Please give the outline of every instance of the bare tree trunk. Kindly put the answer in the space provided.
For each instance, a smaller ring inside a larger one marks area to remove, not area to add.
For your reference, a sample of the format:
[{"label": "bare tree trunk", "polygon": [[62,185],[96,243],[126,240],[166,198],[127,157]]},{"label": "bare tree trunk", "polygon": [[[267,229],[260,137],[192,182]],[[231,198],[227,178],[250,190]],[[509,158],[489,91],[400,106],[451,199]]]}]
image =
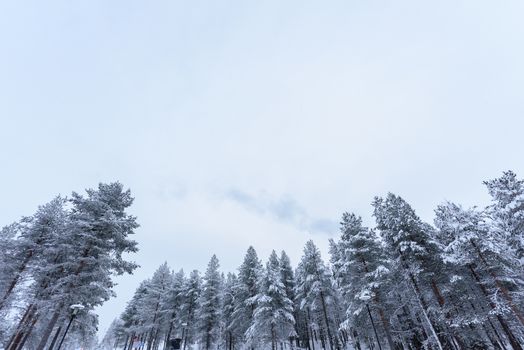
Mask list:
[{"label": "bare tree trunk", "polygon": [[507,302],[510,308],[523,327],[524,327],[524,317],[521,312],[514,304],[513,300],[506,287],[503,286],[498,277],[492,270],[489,265],[475,241],[472,238],[470,241],[479,256],[479,257],[485,266],[487,271],[491,275],[494,280],[496,285],[501,292],[504,298]]},{"label": "bare tree trunk", "polygon": [[41,340],[36,349],[37,350],[43,350],[51,334],[53,329],[57,322],[60,315],[60,312],[62,307],[60,305],[55,311],[52,317],[44,331]]},{"label": "bare tree trunk", "polygon": [[21,347],[20,345],[24,338],[28,336],[37,320],[38,320],[38,315],[36,315],[36,308],[32,303],[27,309],[25,314],[19,323],[13,337],[11,338],[10,343],[7,344],[7,350],[15,350]]},{"label": "bare tree trunk", "polygon": [[14,332],[7,343],[6,343],[4,348],[9,349],[14,340],[17,336],[19,332],[23,327],[23,326],[26,322],[29,316],[33,306],[31,303],[26,309],[16,328]]},{"label": "bare tree trunk", "polygon": [[15,288],[22,274],[25,270],[27,266],[33,255],[33,251],[32,249],[28,251],[28,252],[17,272],[6,291],[4,295],[0,301],[0,310],[2,310],[7,300]]},{"label": "bare tree trunk", "polygon": [[[432,291],[441,309],[443,309],[445,304],[445,299],[442,295],[438,286],[433,278],[431,280]],[[452,341],[455,341],[457,344],[459,349],[466,349],[464,342],[458,333],[452,329],[451,331],[452,335]],[[444,317],[450,322],[452,318],[449,312],[445,312]]]},{"label": "bare tree trunk", "polygon": [[33,328],[37,321],[37,320],[36,316],[31,322],[29,329],[26,333],[18,347],[18,349],[23,349],[23,348],[31,333]]},{"label": "bare tree trunk", "polygon": [[[523,350],[522,347],[504,319],[503,319],[501,315],[495,314],[498,320],[512,347],[516,350]],[[489,298],[489,295],[486,289],[482,283],[478,275],[470,263],[468,266],[472,275],[476,281],[480,289],[489,302],[490,307],[494,310],[497,308]]]},{"label": "bare tree trunk", "polygon": [[309,339],[311,342],[312,350],[315,350],[315,340],[313,330],[311,327],[310,322],[311,322],[310,315],[310,311],[308,307],[307,310],[307,320],[309,333],[310,337],[309,335],[308,345],[310,344]]},{"label": "bare tree trunk", "polygon": [[434,326],[428,315],[428,306],[421,294],[421,292],[415,279],[412,273],[408,272],[411,282],[414,291],[418,301],[421,308],[422,313],[431,332],[436,341],[439,350],[443,350],[442,342],[438,336]]},{"label": "bare tree trunk", "polygon": [[61,331],[62,326],[59,326],[56,331],[51,343],[48,349],[46,350],[53,350],[55,344]]},{"label": "bare tree trunk", "polygon": [[320,295],[322,304],[324,320],[325,321],[328,338],[329,343],[330,347],[330,350],[333,350],[333,342],[329,321],[327,314],[327,309],[325,301],[324,294],[321,290],[320,293]]},{"label": "bare tree trunk", "polygon": [[370,309],[368,304],[366,304],[367,311],[372,324],[372,325],[374,332],[378,345],[379,349],[382,350],[382,347],[380,341],[375,325]]}]

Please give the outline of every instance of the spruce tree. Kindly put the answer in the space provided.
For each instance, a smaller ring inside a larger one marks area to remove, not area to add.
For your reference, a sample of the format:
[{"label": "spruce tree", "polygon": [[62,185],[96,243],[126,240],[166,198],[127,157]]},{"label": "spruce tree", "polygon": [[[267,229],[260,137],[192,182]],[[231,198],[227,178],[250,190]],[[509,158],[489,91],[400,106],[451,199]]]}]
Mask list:
[{"label": "spruce tree", "polygon": [[256,305],[256,297],[259,292],[259,281],[262,271],[262,265],[254,248],[250,246],[248,249],[243,262],[239,269],[237,284],[235,288],[236,296],[232,318],[231,326],[235,333],[244,335],[247,330],[253,321],[253,317]]},{"label": "spruce tree", "polygon": [[323,262],[319,250],[311,240],[306,243],[303,255],[296,272],[297,279],[296,292],[296,298],[301,310],[305,312],[312,331],[318,330],[321,336],[321,340],[328,343],[331,350],[333,350],[335,345],[333,329],[335,329],[335,325],[334,316],[336,312],[335,298],[330,275]]},{"label": "spruce tree", "polygon": [[276,350],[278,342],[282,342],[286,340],[294,334],[294,328],[295,320],[293,314],[293,304],[292,300],[288,298],[285,286],[282,279],[282,272],[278,258],[274,250],[269,258],[263,275],[260,281],[259,293],[256,297],[256,305],[253,322],[246,333],[248,339],[251,343],[271,341],[272,350]]},{"label": "spruce tree", "polygon": [[[392,339],[389,317],[386,313],[386,299],[388,287],[387,282],[389,275],[388,261],[375,233],[362,225],[362,219],[351,213],[344,213],[342,218],[341,227],[342,234],[341,239],[337,246],[338,253],[333,262],[335,269],[335,276],[338,280],[343,298],[349,303],[346,312],[346,321],[350,328],[360,328],[363,334],[366,329],[373,329],[378,343],[380,341],[376,328],[380,322],[385,333],[387,342],[392,350],[396,347]],[[374,313],[379,315],[379,320],[374,320]]]},{"label": "spruce tree", "polygon": [[201,295],[199,299],[198,320],[198,330],[200,337],[201,347],[206,350],[210,350],[213,344],[215,344],[219,339],[221,302],[220,298],[221,294],[221,276],[219,270],[219,262],[216,256],[213,255],[208,265],[204,278]]}]

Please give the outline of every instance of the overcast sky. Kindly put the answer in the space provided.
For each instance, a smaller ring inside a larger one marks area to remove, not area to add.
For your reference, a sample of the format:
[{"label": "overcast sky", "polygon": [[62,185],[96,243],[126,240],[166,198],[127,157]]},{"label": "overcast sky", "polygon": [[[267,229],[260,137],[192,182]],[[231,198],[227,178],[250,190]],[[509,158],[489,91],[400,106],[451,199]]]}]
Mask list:
[{"label": "overcast sky", "polygon": [[499,176],[503,170],[512,169],[523,177],[524,125],[524,3],[520,1],[275,1],[1,1],[0,6],[0,226],[28,215],[58,194],[66,195],[103,182],[118,180],[131,189],[136,201],[131,210],[141,225],[136,235],[141,251],[133,257],[142,266],[132,277],[118,278],[117,297],[99,309],[102,332],[118,316],[138,285],[165,261],[175,270],[204,269],[211,255],[216,253],[225,272],[238,268],[249,245],[253,245],[264,260],[272,250],[286,249],[295,266],[305,242],[312,237],[325,254],[328,238],[338,236],[338,220],[343,211],[355,211],[370,225],[372,197],[394,191],[411,203],[423,219],[432,222],[434,207],[446,199],[468,205],[485,205],[489,199],[481,181]]}]

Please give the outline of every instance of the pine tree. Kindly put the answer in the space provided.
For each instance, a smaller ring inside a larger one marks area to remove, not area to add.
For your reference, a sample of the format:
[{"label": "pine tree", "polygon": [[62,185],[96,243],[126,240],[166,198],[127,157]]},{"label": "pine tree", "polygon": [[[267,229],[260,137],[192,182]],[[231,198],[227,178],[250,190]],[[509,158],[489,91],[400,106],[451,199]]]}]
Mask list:
[{"label": "pine tree", "polygon": [[303,255],[296,272],[297,281],[296,290],[296,298],[300,305],[300,309],[306,313],[307,321],[313,332],[320,331],[322,342],[327,341],[331,349],[333,350],[335,344],[333,335],[334,323],[333,316],[336,312],[337,308],[334,304],[335,298],[330,276],[321,258],[320,252],[311,239],[306,243]]},{"label": "pine tree", "polygon": [[520,323],[524,328],[524,315],[522,305],[524,305],[524,295],[522,291],[523,283],[521,277],[524,272],[524,180],[519,180],[514,172],[507,171],[499,178],[485,182],[492,199],[492,203],[486,210],[488,228],[490,236],[499,241],[504,248],[503,260],[499,254],[493,259],[492,255],[482,251],[481,247],[476,244],[476,249],[483,264],[487,268],[502,296]]},{"label": "pine tree", "polygon": [[257,341],[271,341],[272,346],[272,350],[276,350],[278,342],[283,342],[294,334],[294,328],[295,320],[293,314],[293,302],[288,297],[286,293],[286,289],[282,279],[282,273],[278,257],[274,251],[273,251],[266,266],[266,269],[260,281],[259,293],[256,297],[256,305],[253,322],[246,333],[247,337],[251,342]]},{"label": "pine tree", "polygon": [[236,297],[236,287],[238,284],[238,280],[236,275],[232,273],[228,273],[224,286],[223,295],[222,297],[223,301],[223,308],[221,313],[222,321],[225,330],[224,339],[225,337],[226,348],[229,350],[233,350],[239,338],[241,338],[243,334],[238,334],[233,326],[232,319]]},{"label": "pine tree", "polygon": [[342,237],[336,247],[338,253],[333,262],[336,277],[341,287],[341,292],[344,299],[349,302],[346,312],[346,322],[350,328],[361,328],[361,333],[365,333],[365,328],[373,329],[378,342],[380,342],[372,312],[378,313],[380,321],[385,332],[387,341],[391,350],[396,347],[392,339],[389,318],[385,313],[385,306],[384,290],[388,290],[387,281],[389,274],[388,263],[383,250],[375,233],[362,225],[362,219],[351,213],[344,213],[341,224]]},{"label": "pine tree", "polygon": [[[52,316],[44,330],[37,350],[43,350],[55,325],[61,316],[68,312],[69,305],[81,303],[86,307],[86,312],[108,300],[113,295],[112,290],[113,285],[112,276],[132,272],[138,265],[123,259],[123,254],[137,251],[137,243],[128,237],[138,226],[136,218],[126,213],[126,209],[132,204],[133,200],[129,190],[125,191],[119,182],[109,184],[100,184],[97,190],[87,189],[87,198],[74,192],[70,201],[72,206],[64,236],[53,245],[60,250],[60,259],[51,256],[47,266],[53,275],[54,271],[63,272],[47,287],[45,293],[45,305],[39,306],[43,309],[54,309]],[[40,276],[47,276],[46,270],[42,270]]]},{"label": "pine tree", "polygon": [[505,242],[500,240],[499,236],[490,234],[488,227],[485,223],[484,214],[474,209],[465,210],[458,205],[451,203],[446,203],[437,207],[435,223],[439,230],[438,236],[443,246],[443,257],[450,270],[454,274],[452,280],[452,298],[456,299],[456,304],[461,305],[464,310],[460,322],[468,326],[483,323],[484,333],[492,343],[504,343],[490,318],[494,315],[500,324],[504,333],[514,348],[518,349],[520,345],[506,318],[505,314],[509,311],[502,301],[496,296],[499,291],[490,279],[481,258],[496,262],[496,266],[501,267],[506,266],[511,263],[505,248]]},{"label": "pine tree", "polygon": [[165,339],[166,344],[172,337],[173,329],[178,330],[184,327],[181,325],[188,322],[187,314],[183,311],[183,306],[186,302],[185,287],[186,289],[187,282],[184,271],[182,269],[173,276],[172,281],[161,305],[161,310],[163,329],[166,330]]},{"label": "pine tree", "polygon": [[202,348],[206,350],[210,350],[213,344],[217,342],[219,337],[220,317],[221,299],[220,301],[221,287],[221,276],[219,272],[219,262],[216,256],[214,254],[209,263],[204,277],[204,281],[201,294],[199,299],[198,318],[198,330]]},{"label": "pine tree", "polygon": [[[413,292],[419,305],[419,309],[426,324],[427,329],[439,349],[452,347],[454,342],[461,343],[461,339],[456,333],[450,334],[445,322],[447,318],[445,312],[442,308],[445,304],[439,285],[442,281],[447,282],[446,277],[438,272],[443,268],[443,263],[440,257],[440,248],[433,238],[434,234],[431,226],[422,222],[415,213],[411,206],[400,197],[390,193],[385,199],[376,197],[373,203],[377,227],[386,245],[393,268]],[[427,284],[431,289],[424,288]]]},{"label": "pine tree", "polygon": [[182,290],[183,298],[183,302],[180,308],[180,314],[182,318],[186,320],[187,326],[185,334],[184,345],[184,350],[185,350],[187,344],[191,344],[195,341],[198,328],[197,312],[199,299],[202,292],[202,279],[198,270],[193,270],[190,274]]},{"label": "pine tree", "polygon": [[515,251],[517,257],[522,265],[524,256],[524,180],[519,180],[514,172],[510,171],[505,171],[501,177],[484,182],[492,198],[492,203],[487,209],[487,214],[491,222],[491,228],[494,232],[492,233],[504,238],[508,242],[511,249]]},{"label": "pine tree", "polygon": [[52,254],[53,247],[63,232],[66,221],[65,199],[58,197],[45,205],[39,207],[37,211],[33,216],[24,218],[19,222],[4,228],[2,236],[9,237],[16,237],[16,240],[10,239],[11,246],[3,258],[5,262],[3,275],[0,281],[0,311],[3,309],[10,296],[17,286],[22,280],[24,274],[36,274],[37,272],[31,270],[32,267],[42,265],[41,259],[47,255]]},{"label": "pine tree", "polygon": [[164,263],[157,269],[147,285],[147,293],[141,300],[139,305],[142,325],[142,332],[146,333],[147,350],[151,350],[156,343],[161,339],[161,334],[165,331],[163,328],[165,321],[162,311],[162,307],[165,303],[171,286],[173,282],[173,277],[167,263]]},{"label": "pine tree", "polygon": [[250,246],[248,249],[243,262],[239,269],[237,285],[235,288],[236,296],[232,318],[231,327],[236,334],[240,334],[243,336],[253,321],[253,316],[256,305],[256,297],[259,292],[259,284],[258,284],[262,271],[262,265],[254,248]]}]

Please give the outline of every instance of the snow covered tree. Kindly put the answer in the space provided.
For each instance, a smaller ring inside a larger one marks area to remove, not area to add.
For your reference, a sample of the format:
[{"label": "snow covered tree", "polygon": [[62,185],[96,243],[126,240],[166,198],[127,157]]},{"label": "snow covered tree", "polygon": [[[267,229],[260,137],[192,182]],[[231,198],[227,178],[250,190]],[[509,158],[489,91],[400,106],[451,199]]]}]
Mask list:
[{"label": "snow covered tree", "polygon": [[[138,225],[135,217],[126,213],[126,209],[132,204],[133,200],[129,190],[125,191],[120,183],[99,184],[97,190],[87,189],[87,198],[74,192],[70,201],[72,207],[68,216],[67,224],[60,240],[54,242],[53,248],[57,250],[57,254],[49,254],[47,262],[38,273],[40,278],[35,281],[35,294],[40,295],[39,310],[48,310],[52,312],[52,316],[43,331],[37,350],[43,350],[55,325],[61,317],[66,319],[70,305],[82,303],[86,308],[86,312],[108,300],[113,294],[112,289],[113,285],[112,276],[132,272],[138,265],[123,259],[123,254],[137,251],[136,242],[129,239],[129,235],[133,234]],[[49,276],[53,276],[53,280],[46,282]]]},{"label": "snow covered tree", "polygon": [[294,331],[291,336],[296,339],[298,335],[297,325],[298,313],[298,309],[295,303],[296,296],[295,293],[295,285],[296,287],[294,272],[289,258],[285,251],[281,251],[279,262],[280,264],[281,279],[285,289],[287,298],[292,301],[293,305],[293,315],[295,320],[294,327]]},{"label": "snow covered tree", "polygon": [[166,302],[170,288],[173,282],[173,277],[167,263],[164,263],[157,269],[147,284],[147,292],[141,300],[139,304],[140,314],[141,315],[140,319],[142,326],[142,332],[147,334],[146,340],[147,344],[147,350],[150,350],[159,343],[162,334],[165,330],[163,326],[166,324],[166,315],[162,311],[162,307]]},{"label": "snow covered tree", "polygon": [[250,246],[248,249],[243,262],[239,269],[237,285],[235,288],[236,294],[235,302],[232,317],[231,327],[234,333],[244,336],[246,331],[252,323],[256,304],[256,297],[259,292],[259,281],[262,271],[262,265],[254,248]]},{"label": "snow covered tree", "polygon": [[141,282],[139,286],[136,290],[132,298],[128,303],[124,311],[121,315],[120,318],[122,322],[122,329],[125,334],[124,349],[130,348],[134,341],[140,339],[146,339],[146,334],[143,333],[143,317],[141,313],[141,308],[142,300],[147,296],[149,280],[146,280]]},{"label": "snow covered tree", "polygon": [[321,258],[320,252],[311,239],[306,243],[303,255],[295,274],[297,280],[296,291],[296,299],[299,304],[300,310],[305,313],[306,321],[310,332],[313,336],[307,337],[313,341],[318,331],[323,344],[328,343],[331,350],[338,344],[334,340],[334,335],[333,330],[338,328],[335,318],[338,308],[335,304],[336,299],[329,272]]},{"label": "snow covered tree", "polygon": [[508,242],[509,246],[515,253],[521,264],[524,262],[524,180],[519,180],[514,172],[510,171],[505,171],[501,177],[484,182],[492,198],[492,203],[487,209],[487,215],[491,221],[491,228],[494,232],[492,233],[504,238]]},{"label": "snow covered tree", "polygon": [[253,322],[246,333],[248,339],[252,343],[257,341],[271,341],[272,350],[276,350],[278,342],[284,342],[295,333],[294,328],[295,321],[293,313],[293,302],[288,298],[283,280],[279,260],[274,250],[266,264],[266,269],[260,281],[259,293],[256,297],[256,305]]},{"label": "snow covered tree", "polygon": [[522,276],[524,272],[524,180],[518,180],[515,173],[507,171],[499,178],[485,182],[492,199],[492,203],[486,210],[488,221],[487,223],[490,237],[499,241],[504,246],[503,257],[493,255],[483,251],[479,244],[472,241],[481,261],[489,273],[507,304],[519,321],[521,326],[524,327],[524,315],[523,311],[524,297]]},{"label": "snow covered tree", "polygon": [[182,324],[187,322],[187,315],[181,310],[185,302],[185,298],[184,289],[187,283],[184,271],[181,268],[173,277],[168,289],[164,295],[160,308],[161,310],[162,328],[165,333],[165,343],[169,342],[172,336],[173,330],[183,329]]},{"label": "snow covered tree", "polygon": [[[506,247],[506,242],[500,239],[499,235],[493,235],[485,221],[485,215],[481,212],[474,209],[464,209],[458,205],[451,203],[445,203],[437,208],[436,213],[435,224],[439,230],[438,235],[439,240],[444,247],[442,255],[452,275],[449,298],[455,300],[455,305],[462,310],[461,315],[458,321],[458,325],[463,325],[470,334],[472,326],[482,325],[482,333],[475,339],[486,338],[495,346],[503,347],[504,341],[499,333],[504,333],[513,348],[519,349],[520,345],[508,319],[509,310],[503,298],[497,297],[500,291],[493,282],[483,260],[490,262],[497,273],[503,273],[507,278],[507,283],[517,280],[515,275],[506,275],[511,270],[512,256]],[[503,332],[500,332],[496,322],[491,320],[492,316],[496,318]],[[516,282],[513,283],[516,288]]]},{"label": "snow covered tree", "polygon": [[199,306],[197,314],[198,320],[198,332],[200,336],[201,345],[203,349],[208,350],[217,342],[219,338],[220,316],[221,302],[220,298],[221,294],[221,276],[219,270],[219,262],[216,256],[214,254],[208,265],[205,275],[201,294],[199,300]]},{"label": "snow covered tree", "polygon": [[392,350],[396,347],[391,336],[391,328],[389,318],[385,311],[388,290],[387,279],[389,274],[388,263],[383,250],[375,233],[362,225],[362,219],[351,213],[343,213],[341,225],[342,236],[336,248],[338,253],[332,260],[336,279],[338,280],[343,298],[348,302],[345,322],[349,328],[360,328],[359,333],[365,333],[367,329],[373,329],[378,343],[380,340],[376,329],[378,320],[374,320],[373,313],[377,313],[381,324],[386,336],[387,343]]},{"label": "snow covered tree", "polygon": [[185,350],[187,344],[192,344],[196,339],[198,327],[197,310],[198,312],[198,304],[202,290],[202,279],[198,270],[193,270],[190,274],[182,290],[183,298],[183,302],[180,308],[180,314],[187,324],[186,329],[184,343],[184,350]]},{"label": "snow covered tree", "polygon": [[57,196],[54,200],[38,208],[37,212],[33,216],[25,217],[19,222],[6,227],[2,231],[2,237],[12,237],[5,242],[11,244],[5,252],[3,259],[3,269],[0,281],[0,309],[1,311],[18,284],[23,281],[23,275],[28,273],[33,274],[37,273],[31,270],[32,267],[37,267],[42,264],[42,259],[47,255],[51,253],[53,246],[59,238],[63,232],[66,221],[65,199]]},{"label": "snow covered tree", "polygon": [[[398,281],[404,280],[408,289],[412,290],[419,305],[419,310],[425,322],[425,327],[433,340],[439,349],[453,347],[453,343],[462,343],[460,336],[448,328],[446,313],[443,308],[446,303],[441,291],[441,283],[447,283],[447,276],[440,273],[444,265],[440,255],[441,251],[439,246],[433,238],[434,234],[432,226],[422,222],[408,203],[398,196],[389,193],[385,199],[376,197],[373,203],[377,227],[386,245],[386,250],[389,254],[392,269],[397,273]],[[424,288],[428,285],[432,288]]]},{"label": "snow covered tree", "polygon": [[224,285],[222,298],[223,302],[223,308],[221,313],[222,321],[224,328],[224,335],[226,347],[229,350],[233,350],[239,338],[241,339],[242,335],[236,333],[232,323],[232,316],[234,311],[234,307],[236,298],[236,287],[238,283],[238,280],[235,274],[231,273],[228,273]]},{"label": "snow covered tree", "polygon": [[104,336],[98,345],[96,349],[105,350],[112,350],[118,347],[123,343],[121,338],[123,329],[123,322],[121,318],[117,318],[112,321]]}]

